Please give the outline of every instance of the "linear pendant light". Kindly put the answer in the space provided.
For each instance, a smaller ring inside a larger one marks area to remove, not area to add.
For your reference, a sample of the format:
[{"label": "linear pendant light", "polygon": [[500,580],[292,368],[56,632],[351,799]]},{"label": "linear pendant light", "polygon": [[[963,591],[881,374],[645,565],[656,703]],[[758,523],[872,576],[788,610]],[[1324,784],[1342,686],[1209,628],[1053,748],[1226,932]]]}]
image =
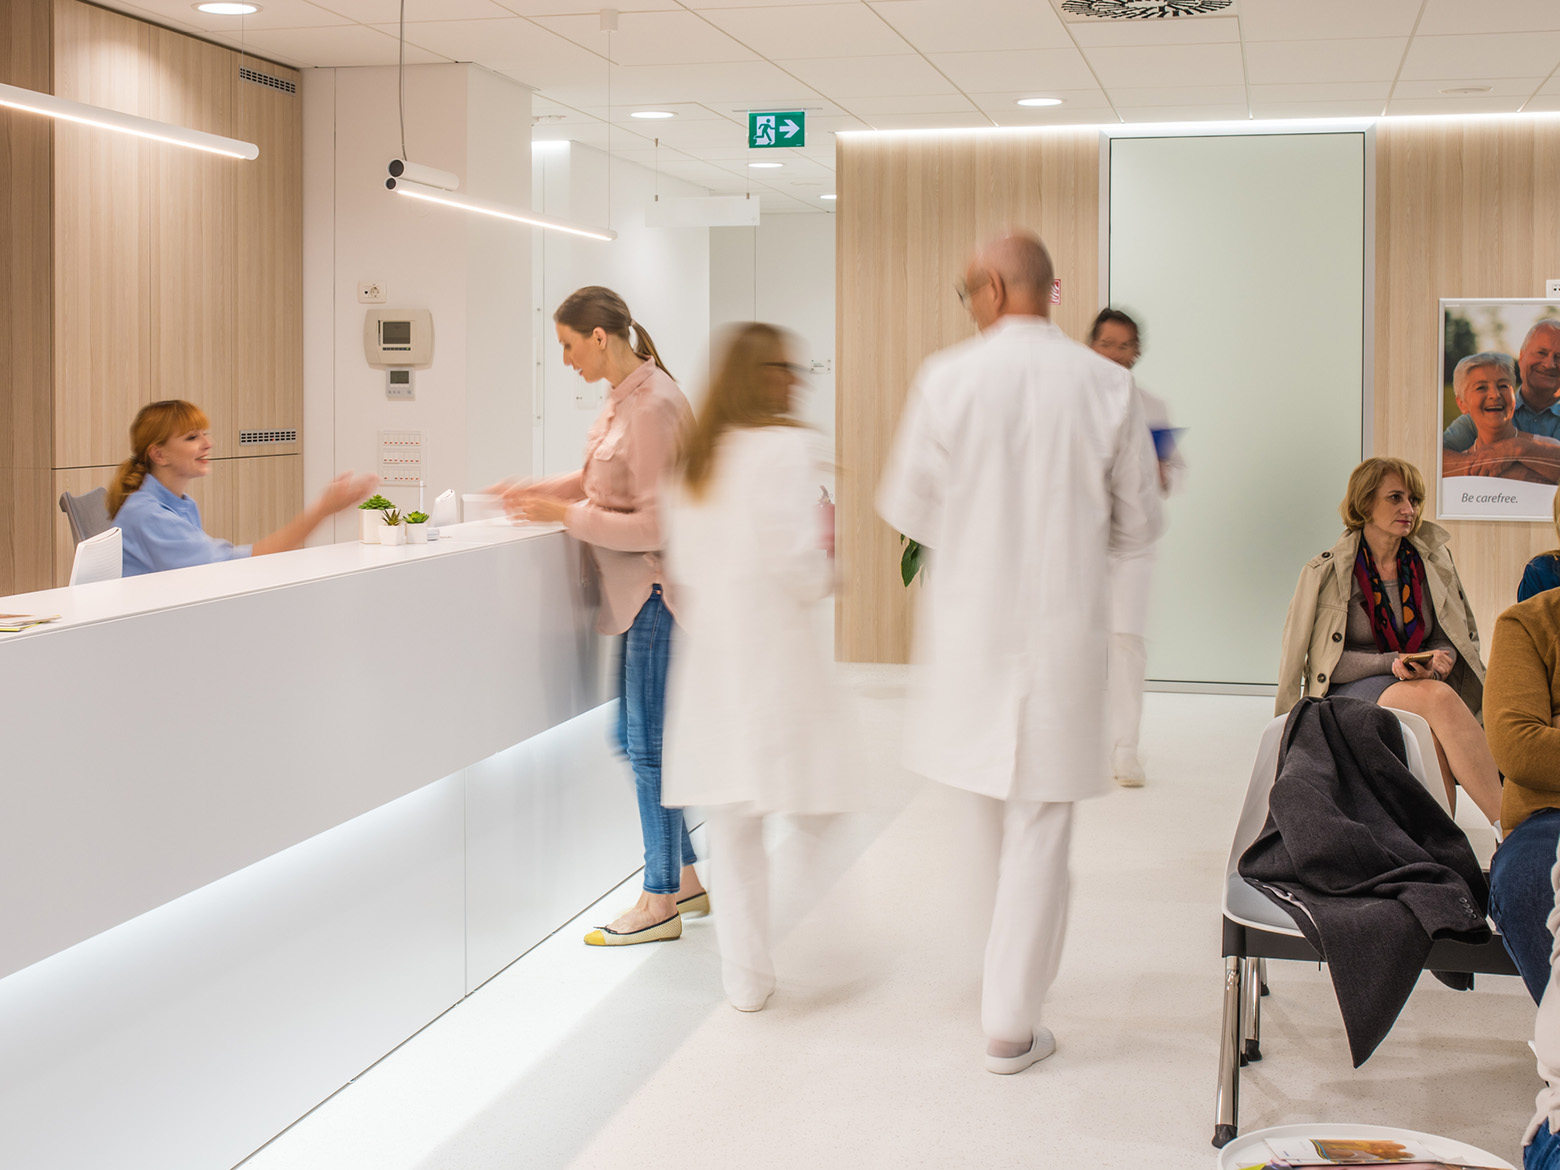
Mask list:
[{"label": "linear pendant light", "polygon": [[238,159],[255,160],[260,151],[256,144],[82,103],[0,82],[0,106],[38,114],[89,126],[128,134],[173,145],[191,148]]},{"label": "linear pendant light", "polygon": [[610,241],[617,239],[616,230],[587,227],[545,217],[503,205],[476,200],[442,188],[410,180],[404,176],[386,178],[386,189],[415,199],[541,228],[559,231],[597,240]]}]

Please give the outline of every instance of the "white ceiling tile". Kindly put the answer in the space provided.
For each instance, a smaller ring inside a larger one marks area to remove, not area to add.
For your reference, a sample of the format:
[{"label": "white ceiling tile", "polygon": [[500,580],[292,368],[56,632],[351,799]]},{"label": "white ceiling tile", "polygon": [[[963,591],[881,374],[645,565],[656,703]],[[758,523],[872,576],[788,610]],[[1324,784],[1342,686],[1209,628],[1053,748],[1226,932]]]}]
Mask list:
[{"label": "white ceiling tile", "polygon": [[[513,19],[513,12],[492,0],[406,0],[405,17],[407,22],[473,19]],[[349,20],[365,24],[397,24],[400,17],[400,0],[313,0],[313,5]],[[263,6],[262,12],[269,12],[272,0],[258,0]]]},{"label": "white ceiling tile", "polygon": [[1015,108],[1005,111],[989,111],[992,117],[1000,126],[1007,127],[1054,125],[1095,125],[1118,124],[1121,120],[1116,111],[1102,103],[1097,105],[1036,108]]},{"label": "white ceiling tile", "polygon": [[1050,89],[1065,90],[1095,87],[1095,78],[1077,49],[1062,49],[944,53],[931,54],[930,60],[963,90],[979,89],[983,91],[1027,89],[1037,96],[1047,94]]},{"label": "white ceiling tile", "polygon": [[1553,95],[1560,95],[1560,74],[1550,78],[1539,91],[1540,95],[1548,96]]},{"label": "white ceiling tile", "polygon": [[1103,90],[1095,85],[1088,88],[1048,91],[1048,96],[1063,98],[1063,105],[1056,107],[1017,107],[1018,99],[1033,95],[1033,90],[1011,90],[994,92],[974,91],[967,95],[980,108],[989,113],[997,113],[999,122],[1011,111],[1017,115],[1024,115],[1051,110],[1085,107],[1107,107],[1111,104]]},{"label": "white ceiling tile", "polygon": [[1381,115],[1386,104],[1385,99],[1361,99],[1337,101],[1314,100],[1308,101],[1282,101],[1268,100],[1260,102],[1253,98],[1253,115],[1259,119],[1334,118],[1375,118]]},{"label": "white ceiling tile", "polygon": [[861,97],[850,99],[850,109],[854,114],[864,117],[875,115],[912,114],[939,112],[968,112],[976,109],[976,103],[957,94],[943,94],[889,97]]},{"label": "white ceiling tile", "polygon": [[803,6],[725,9],[705,12],[702,16],[734,38],[769,59],[870,56],[912,53],[911,46],[864,4],[815,4]]},{"label": "white ceiling tile", "polygon": [[1092,47],[1144,46],[1238,42],[1241,38],[1239,21],[1232,16],[1197,20],[1115,21],[1094,24],[1074,23],[1070,27],[1078,45],[1086,49]]},{"label": "white ceiling tile", "polygon": [[153,17],[158,23],[167,23],[171,17],[186,28],[198,29],[203,34],[223,34],[236,38],[259,29],[326,27],[351,23],[349,18],[304,0],[267,0],[258,12],[243,17],[211,15],[195,9],[192,3],[175,1],[170,5],[142,5],[143,9],[152,7]]},{"label": "white ceiling tile", "polygon": [[1250,83],[1263,84],[1390,81],[1395,78],[1407,43],[1407,38],[1362,38],[1353,40],[1317,40],[1286,42],[1247,42],[1245,51]]},{"label": "white ceiling tile", "polygon": [[1560,5],[1550,0],[1427,0],[1418,30],[1420,35],[1438,35],[1484,33],[1522,33],[1534,31],[1560,30]]},{"label": "white ceiling tile", "polygon": [[994,121],[978,111],[964,113],[955,112],[874,116],[872,120],[874,129],[937,129],[960,128],[991,128]]},{"label": "white ceiling tile", "polygon": [[1053,9],[1044,2],[1014,3],[1010,0],[886,0],[869,6],[921,52],[948,52],[981,51],[999,47],[1009,49],[1041,49],[1073,47],[1067,31]]},{"label": "white ceiling tile", "polygon": [[[817,102],[819,95],[810,92],[805,84],[765,61],[690,65],[615,66],[612,71],[612,101],[614,110],[647,107],[669,102],[696,102],[723,109],[798,109]],[[601,105],[604,98],[604,74],[542,87],[548,96],[571,105]]]},{"label": "white ceiling tile", "polygon": [[[1388,37],[1408,37],[1413,31],[1423,0],[1251,0],[1240,0],[1239,18],[1245,41],[1262,41]],[[1458,4],[1467,5],[1467,0],[1457,0]]]},{"label": "white ceiling tile", "polygon": [[1388,104],[1387,115],[1448,114],[1465,114],[1515,112],[1523,106],[1526,98],[1514,96],[1489,98],[1448,97],[1393,100]]},{"label": "white ceiling tile", "polygon": [[[718,63],[755,60],[759,56],[693,13],[679,12],[622,12],[616,33],[610,34],[612,60],[616,66],[663,66]],[[600,30],[599,15],[586,16],[548,16],[535,18],[535,23],[557,33],[594,52],[607,55],[609,34]]]},{"label": "white ceiling tile", "polygon": [[1560,62],[1560,31],[1545,32],[1484,34],[1452,36],[1416,36],[1411,44],[1400,77],[1406,79],[1548,76]]},{"label": "white ceiling tile", "polygon": [[[606,60],[531,22],[515,18],[500,20],[425,22],[407,27],[407,41],[451,60],[474,62],[538,88],[592,79],[604,88],[607,67]],[[396,26],[374,26],[393,38]]]},{"label": "white ceiling tile", "polygon": [[1560,91],[1552,94],[1541,95],[1530,100],[1524,107],[1524,112],[1539,112],[1560,111]]},{"label": "white ceiling tile", "polygon": [[1384,103],[1392,88],[1391,80],[1355,82],[1269,84],[1252,84],[1250,88],[1253,101],[1275,102],[1338,101],[1366,101],[1378,99]]},{"label": "white ceiling tile", "polygon": [[[396,38],[362,25],[341,25],[321,28],[278,30],[259,30],[246,34],[245,41],[253,51],[293,64],[320,67],[339,67],[393,65],[397,63],[398,45]],[[414,44],[408,44],[405,55],[406,63],[413,64],[445,62],[448,58],[424,50]]]},{"label": "white ceiling tile", "polygon": [[1245,87],[1238,85],[1217,86],[1114,87],[1109,92],[1111,103],[1118,107],[1138,107],[1160,104],[1181,106],[1239,104],[1244,106],[1247,99]]},{"label": "white ceiling tile", "polygon": [[[735,120],[734,114],[720,111],[698,103],[663,103],[655,108],[660,111],[673,113],[675,118],[660,120],[633,119],[630,111],[617,106],[615,101],[614,117],[618,124],[653,130],[657,127],[679,126],[694,122],[731,121]],[[597,117],[606,117],[605,107],[592,109],[588,112]]]},{"label": "white ceiling tile", "polygon": [[746,143],[747,127],[734,121],[716,120],[705,120],[676,124],[672,122],[639,123],[635,131],[652,139],[659,136],[663,145],[685,151],[699,153],[710,150],[741,147]]},{"label": "white ceiling tile", "polygon": [[918,54],[850,59],[779,60],[774,63],[825,96],[849,107],[849,99],[858,96],[924,95],[940,92],[954,92],[954,86]]},{"label": "white ceiling tile", "polygon": [[[1480,97],[1504,97],[1515,96],[1525,98],[1535,93],[1545,81],[1543,77],[1524,78],[1500,78],[1429,80],[1400,80],[1393,89],[1391,95],[1393,100],[1426,98],[1433,99],[1445,96]],[[1485,95],[1443,95],[1440,90],[1465,86],[1489,86],[1489,93]]]},{"label": "white ceiling tile", "polygon": [[[508,10],[524,17],[586,14],[598,18],[604,4],[599,0],[497,0]],[[673,0],[615,0],[610,6],[622,12],[637,11],[667,11],[681,7]]]},{"label": "white ceiling tile", "polygon": [[1117,106],[1117,111],[1125,123],[1215,121],[1240,121],[1249,119],[1249,114],[1245,104],[1231,104],[1222,105],[1154,106],[1130,108]]},{"label": "white ceiling tile", "polygon": [[1085,54],[1103,86],[1108,90],[1115,86],[1171,86],[1179,84],[1245,84],[1240,47],[1234,44],[1212,44],[1098,48],[1084,49]]}]

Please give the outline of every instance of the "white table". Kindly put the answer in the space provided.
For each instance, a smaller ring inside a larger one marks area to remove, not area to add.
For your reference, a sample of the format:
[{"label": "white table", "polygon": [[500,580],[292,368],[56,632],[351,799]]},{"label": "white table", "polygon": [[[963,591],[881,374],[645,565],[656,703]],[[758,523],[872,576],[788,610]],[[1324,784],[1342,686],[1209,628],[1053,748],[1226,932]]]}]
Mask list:
[{"label": "white table", "polygon": [[[1223,1148],[1216,1157],[1217,1170],[1232,1170],[1262,1164],[1267,1158],[1266,1138],[1341,1139],[1386,1139],[1423,1146],[1450,1162],[1461,1162],[1494,1170],[1515,1170],[1507,1161],[1471,1145],[1435,1135],[1394,1127],[1340,1123],[1304,1123],[1271,1127],[1240,1135]],[[1520,1134],[1513,1134],[1514,1143],[1520,1138]]]},{"label": "white table", "polygon": [[0,1166],[224,1167],[235,1163],[634,870],[640,862],[636,808],[625,769],[608,748],[611,649],[594,632],[578,546],[556,528],[460,528],[427,547],[347,544],[1,599],[0,612],[62,613],[62,622],[0,638],[0,709],[6,713],[0,812]]}]

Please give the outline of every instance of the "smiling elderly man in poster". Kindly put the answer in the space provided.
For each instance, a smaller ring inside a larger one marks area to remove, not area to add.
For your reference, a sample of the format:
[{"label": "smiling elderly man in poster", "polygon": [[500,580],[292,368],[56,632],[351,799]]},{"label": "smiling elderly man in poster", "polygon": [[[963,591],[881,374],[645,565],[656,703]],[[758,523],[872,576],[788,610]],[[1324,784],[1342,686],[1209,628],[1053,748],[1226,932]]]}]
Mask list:
[{"label": "smiling elderly man in poster", "polygon": [[[1520,433],[1560,439],[1560,320],[1549,318],[1537,322],[1527,332],[1516,361],[1520,377],[1520,387],[1511,421]],[[1529,448],[1519,441],[1495,445],[1480,454],[1469,453],[1479,437],[1473,419],[1465,413],[1453,420],[1443,433],[1443,476],[1500,475],[1503,463],[1520,458]]]},{"label": "smiling elderly man in poster", "polygon": [[994,838],[1000,832],[996,900],[984,961],[981,1016],[989,1071],[1014,1074],[1051,1054],[1056,1042],[1039,1015],[1058,966],[1066,927],[1073,802],[1114,790],[1108,766],[1106,669],[1110,630],[1109,552],[1136,552],[1151,543],[1162,527],[1156,458],[1142,406],[1127,371],[1068,338],[1048,319],[1053,273],[1050,257],[1037,237],[1015,233],[988,244],[969,265],[960,293],[981,333],[926,360],[912,389],[879,494],[879,511],[889,524],[932,550],[915,632],[918,673],[906,719],[905,764],[930,778],[974,794]]}]

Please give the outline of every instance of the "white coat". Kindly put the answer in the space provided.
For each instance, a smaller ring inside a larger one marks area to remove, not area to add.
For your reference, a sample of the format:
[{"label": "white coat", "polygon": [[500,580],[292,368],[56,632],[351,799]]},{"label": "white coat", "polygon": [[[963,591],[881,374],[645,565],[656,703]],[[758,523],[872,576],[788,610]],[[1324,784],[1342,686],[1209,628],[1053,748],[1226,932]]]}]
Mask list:
[{"label": "white coat", "polygon": [[711,476],[701,499],[691,499],[682,485],[669,486],[663,501],[666,567],[677,598],[678,631],[671,655],[661,797],[668,807],[741,804],[746,813],[839,811],[844,808],[841,744],[832,675],[818,603],[832,590],[833,564],[820,548],[819,478],[808,455],[806,431],[792,426],[733,430],[722,437]]},{"label": "white coat", "polygon": [[925,362],[912,389],[879,493],[879,510],[887,523],[932,549],[916,625],[917,674],[906,719],[905,762],[910,769],[947,784],[999,799],[1070,801],[1102,794],[1112,788],[1107,763],[1107,658],[1110,630],[1109,555],[1134,553],[1152,543],[1162,527],[1156,458],[1140,400],[1126,370],[1069,339],[1046,319],[1005,316],[978,337],[934,355]]}]

